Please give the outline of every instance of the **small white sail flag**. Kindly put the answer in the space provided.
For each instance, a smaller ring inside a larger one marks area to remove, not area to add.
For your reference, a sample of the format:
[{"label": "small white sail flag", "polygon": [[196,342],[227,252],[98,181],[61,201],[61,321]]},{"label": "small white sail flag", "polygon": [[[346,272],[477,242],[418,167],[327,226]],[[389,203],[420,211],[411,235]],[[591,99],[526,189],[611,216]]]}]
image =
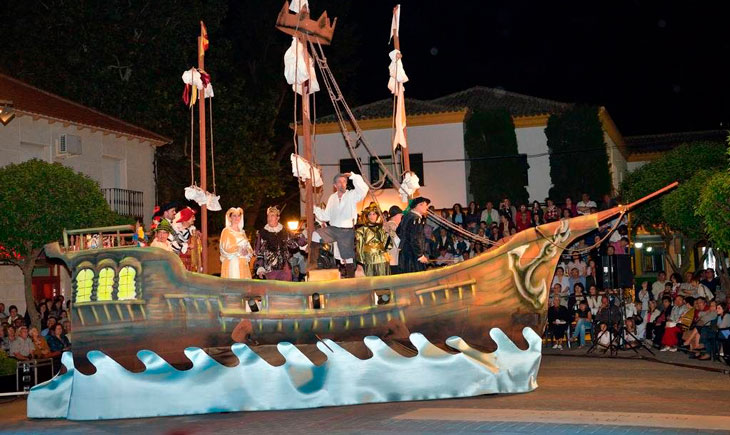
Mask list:
[{"label": "small white sail flag", "polygon": [[395,37],[399,37],[399,31],[400,11],[400,4],[399,4],[395,6],[392,21],[390,32],[390,36],[389,43],[395,35]]},{"label": "small white sail flag", "polygon": [[323,184],[320,169],[312,166],[310,162],[298,155],[292,153],[290,159],[291,159],[293,176],[298,177],[302,181],[308,180],[313,172],[314,178],[313,183],[314,187],[321,187]]},{"label": "small white sail flag", "polygon": [[419,181],[419,177],[415,173],[411,172],[407,172],[404,177],[401,184],[401,188],[399,190],[401,197],[402,202],[407,203],[410,196],[411,196],[420,188]]},{"label": "small white sail flag", "polygon": [[403,147],[407,147],[406,130],[406,114],[405,107],[404,86],[403,84],[409,80],[404,70],[401,58],[402,58],[400,51],[395,49],[389,53],[391,60],[389,67],[390,78],[387,86],[396,97],[395,132],[392,145],[394,150],[399,144]]},{"label": "small white sail flag", "polygon": [[309,95],[320,90],[317,80],[313,60],[306,50],[304,45],[295,37],[293,37],[291,45],[284,55],[284,62],[285,66],[284,73],[287,82],[292,85],[293,90],[302,96],[302,86],[305,81],[310,80],[309,91]]},{"label": "small white sail flag", "polygon": [[291,4],[290,2],[289,10],[296,13],[299,13],[302,8],[307,7],[307,9],[309,9],[308,0],[292,0]]}]

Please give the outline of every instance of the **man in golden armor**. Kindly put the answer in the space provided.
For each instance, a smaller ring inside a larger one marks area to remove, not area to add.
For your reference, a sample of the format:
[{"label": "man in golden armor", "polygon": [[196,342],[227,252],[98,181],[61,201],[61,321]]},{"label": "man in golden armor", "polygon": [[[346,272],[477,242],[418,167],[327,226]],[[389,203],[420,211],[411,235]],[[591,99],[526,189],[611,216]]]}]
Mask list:
[{"label": "man in golden armor", "polygon": [[363,266],[365,275],[370,276],[390,275],[390,260],[388,252],[393,242],[384,229],[375,203],[371,203],[368,207],[363,210],[363,225],[355,231],[355,247],[358,260]]}]

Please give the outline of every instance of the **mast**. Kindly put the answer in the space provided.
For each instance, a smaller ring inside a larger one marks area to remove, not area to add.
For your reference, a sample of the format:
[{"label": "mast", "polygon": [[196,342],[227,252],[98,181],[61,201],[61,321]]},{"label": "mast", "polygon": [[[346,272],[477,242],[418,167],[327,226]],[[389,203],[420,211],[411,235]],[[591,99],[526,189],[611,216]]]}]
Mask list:
[{"label": "mast", "polygon": [[[200,187],[203,191],[207,191],[207,180],[206,129],[205,106],[205,89],[198,100],[199,110],[199,143],[200,175]],[[202,266],[202,273],[208,274],[208,254],[207,250],[208,246],[207,241],[208,233],[207,210],[207,204],[201,205],[201,213],[200,217],[201,225],[201,236],[202,254],[201,258]],[[199,71],[204,71],[204,38],[203,34],[204,25],[201,20],[201,35],[197,38],[198,46],[198,67]]]},{"label": "mast", "polygon": [[[308,79],[302,86],[303,96],[302,94],[301,114],[304,144],[304,158],[309,162],[314,162],[312,152],[311,129],[311,123],[309,103],[310,101],[309,93],[310,87],[310,82]],[[313,206],[314,194],[313,177],[309,177],[305,182],[305,210],[308,252],[311,252],[311,242],[314,229],[314,223]],[[310,63],[308,44],[304,42],[305,51],[304,56],[307,70],[309,71]]]},{"label": "mast", "polygon": [[[393,9],[393,27],[392,31],[393,35],[394,48],[400,52],[399,29],[400,9],[400,5],[396,5]],[[408,147],[407,146],[399,145],[403,162],[403,166],[404,172],[410,172],[410,163]],[[402,93],[396,93],[396,98],[404,98]],[[407,140],[407,128],[404,132],[405,137]]]}]

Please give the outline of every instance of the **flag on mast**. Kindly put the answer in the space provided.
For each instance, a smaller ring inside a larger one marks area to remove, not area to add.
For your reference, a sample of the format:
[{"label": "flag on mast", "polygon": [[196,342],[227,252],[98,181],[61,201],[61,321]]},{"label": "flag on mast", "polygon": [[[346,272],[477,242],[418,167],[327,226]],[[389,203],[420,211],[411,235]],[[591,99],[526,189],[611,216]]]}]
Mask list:
[{"label": "flag on mast", "polygon": [[207,51],[209,47],[209,41],[208,36],[207,29],[203,22],[204,21],[200,21],[201,31],[200,41],[199,54],[200,56],[204,56],[206,50]]},{"label": "flag on mast", "polygon": [[[402,55],[399,49],[397,48],[389,53],[391,61],[389,68],[390,78],[387,86],[395,97],[395,112],[394,116],[395,128],[395,132],[392,145],[395,150],[399,144],[405,148],[407,145],[405,100],[404,93],[404,83],[409,80],[404,70],[402,62]],[[394,8],[391,30],[391,38],[399,36],[400,4]]]}]

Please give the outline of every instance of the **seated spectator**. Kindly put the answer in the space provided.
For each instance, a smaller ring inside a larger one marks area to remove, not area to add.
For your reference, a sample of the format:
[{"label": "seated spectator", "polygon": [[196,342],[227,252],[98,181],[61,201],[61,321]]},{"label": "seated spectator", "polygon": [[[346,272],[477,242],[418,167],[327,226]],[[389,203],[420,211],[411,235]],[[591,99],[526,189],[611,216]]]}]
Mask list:
[{"label": "seated spectator", "polygon": [[462,210],[462,208],[460,204],[457,203],[453,205],[451,216],[451,219],[453,223],[460,226],[464,226],[464,216]]},{"label": "seated spectator", "polygon": [[587,270],[587,265],[581,258],[580,254],[574,252],[571,256],[571,261],[567,265],[568,270],[572,271],[573,268],[577,269],[580,276],[585,277]]},{"label": "seated spectator", "polygon": [[599,206],[599,210],[602,211],[610,209],[617,206],[617,205],[616,201],[611,198],[609,194],[604,194],[602,200],[601,204]]},{"label": "seated spectator", "polygon": [[654,329],[657,318],[661,315],[661,311],[657,308],[657,304],[656,300],[650,300],[648,304],[648,309],[644,317],[644,333],[645,339],[649,342],[653,341],[654,335]]},{"label": "seated spectator", "polygon": [[540,221],[544,223],[544,217],[543,219],[544,212],[539,202],[534,200],[530,209],[531,214],[533,217],[533,223],[535,220],[535,215],[539,216]]},{"label": "seated spectator", "polygon": [[561,219],[567,220],[573,217],[571,214],[570,210],[566,208],[563,208],[562,211]]},{"label": "seated spectator", "polygon": [[662,271],[659,272],[657,280],[652,284],[651,292],[654,300],[660,301],[662,297],[661,295],[663,291],[664,293],[666,283],[672,283],[666,279],[666,273]]},{"label": "seated spectator", "polygon": [[546,223],[557,221],[561,218],[562,213],[560,209],[556,206],[553,200],[547,197],[546,202],[547,206],[544,215],[544,219]]},{"label": "seated spectator", "polygon": [[587,215],[591,213],[591,208],[597,208],[597,204],[589,198],[589,194],[583,192],[582,196],[582,200],[578,202],[576,209],[578,215]]},{"label": "seated spectator", "polygon": [[537,214],[533,214],[532,217],[532,226],[535,227],[545,224],[545,223],[541,215]]},{"label": "seated spectator", "polygon": [[437,243],[437,248],[440,252],[443,248],[451,254],[455,253],[455,248],[454,243],[451,236],[447,231],[447,229],[443,227],[439,229],[439,234],[436,239]]},{"label": "seated spectator", "polygon": [[570,292],[570,280],[565,274],[564,268],[559,265],[556,269],[555,274],[552,280],[551,285],[556,284],[554,283],[559,283],[564,291]]},{"label": "seated spectator", "polygon": [[569,282],[571,290],[573,289],[576,284],[581,284],[582,287],[585,288],[585,277],[580,275],[578,269],[576,268],[572,268],[571,270],[570,268],[570,273]]},{"label": "seated spectator", "polygon": [[50,358],[51,352],[49,347],[45,339],[43,338],[35,327],[31,327],[29,331],[29,335],[33,343],[34,348],[32,352],[32,358],[37,359]]},{"label": "seated spectator", "polygon": [[623,338],[625,347],[629,349],[639,347],[640,345],[639,339],[635,322],[634,318],[627,318],[625,324],[624,336]]},{"label": "seated spectator", "polygon": [[[9,354],[10,345],[16,338],[16,331],[14,326],[9,325],[6,327],[4,327],[4,336],[2,337],[2,341],[1,346],[3,351],[7,354]],[[5,322],[4,325],[8,325]]]},{"label": "seated spectator", "polygon": [[613,331],[618,330],[617,326],[622,323],[622,319],[621,310],[613,304],[608,296],[604,295],[601,299],[601,305],[597,313],[596,318],[598,322],[606,324]]},{"label": "seated spectator", "polygon": [[708,334],[711,330],[711,323],[716,320],[717,316],[716,309],[712,310],[704,297],[698,297],[695,303],[695,318],[693,323],[690,328],[685,333],[683,337],[683,345],[688,346],[691,353],[690,358],[697,358],[701,356],[704,347],[701,343],[702,334]]},{"label": "seated spectator", "polygon": [[500,239],[502,238],[509,237],[512,228],[514,228],[514,224],[512,221],[510,216],[502,214],[500,217],[499,231],[500,233]]},{"label": "seated spectator", "polygon": [[[445,266],[453,263],[454,256],[444,247],[439,248],[439,255],[436,259],[435,264],[437,266]],[[474,245],[482,245],[477,243]]]},{"label": "seated spectator", "polygon": [[531,213],[527,208],[525,204],[520,205],[520,206],[515,219],[515,223],[517,231],[518,232],[522,231],[531,227],[532,227],[532,217]]},{"label": "seated spectator", "polygon": [[[646,317],[646,313],[642,311],[642,303],[638,301],[633,303],[635,307],[636,314],[633,318],[636,329],[635,335],[640,339],[644,339],[645,335],[646,323],[645,319]],[[648,311],[648,305],[647,308]]]},{"label": "seated spectator", "polygon": [[566,334],[567,329],[571,320],[570,314],[567,308],[560,303],[560,299],[556,298],[552,298],[552,303],[548,311],[548,316],[549,330],[555,342],[552,349],[562,349],[562,345],[561,343]]},{"label": "seated spectator", "polygon": [[[700,284],[701,284],[708,288],[713,294],[716,293],[718,287],[720,283],[719,277],[715,276],[715,272],[713,268],[707,268],[702,275],[702,279],[700,280]],[[0,314],[0,321],[1,319],[2,314]]]},{"label": "seated spectator", "polygon": [[602,297],[598,293],[596,285],[591,285],[589,288],[589,293],[587,297],[586,297],[588,305],[590,309],[593,316],[596,315],[601,305],[601,301]]},{"label": "seated spectator", "polygon": [[575,311],[578,309],[580,302],[585,302],[587,308],[588,306],[587,297],[586,297],[583,285],[579,282],[574,284],[573,289],[573,293],[569,299],[570,302],[568,306],[571,311]]},{"label": "seated spectator", "polygon": [[65,334],[62,325],[56,324],[54,328],[51,333],[46,339],[51,352],[51,357],[57,357],[61,355],[65,351],[70,350],[71,344]]},{"label": "seated spectator", "polygon": [[679,338],[682,332],[681,323],[686,313],[689,313],[690,308],[685,302],[685,298],[679,295],[675,299],[674,305],[667,319],[662,340],[662,347],[661,351],[667,351],[676,352]]},{"label": "seated spectator", "polygon": [[665,329],[667,320],[669,317],[673,308],[672,305],[672,299],[665,295],[662,300],[662,305],[659,309],[661,313],[656,319],[655,323],[653,343],[657,348],[661,347],[662,338],[664,334],[664,329]]},{"label": "seated spectator", "polygon": [[49,316],[48,318],[47,325],[48,325],[46,329],[41,330],[41,335],[44,337],[48,336],[50,330],[52,330],[54,326],[58,323],[57,318],[53,316]]},{"label": "seated spectator", "polygon": [[459,261],[463,261],[469,257],[469,252],[470,246],[469,242],[464,239],[461,235],[456,235],[455,251],[456,249],[455,256],[455,260]]},{"label": "seated spectator", "polygon": [[575,314],[575,328],[572,337],[574,339],[579,338],[579,348],[582,348],[586,343],[585,337],[587,328],[590,328],[592,321],[592,315],[587,303],[585,300],[580,300]]},{"label": "seated spectator", "polygon": [[493,203],[489,200],[486,204],[485,209],[481,213],[480,221],[486,223],[488,227],[495,223],[499,223],[499,214],[497,210],[493,208]]},{"label": "seated spectator", "polygon": [[7,320],[9,324],[15,326],[17,320],[22,320],[22,318],[18,313],[18,311],[17,306],[13,305],[12,304],[9,308],[9,314],[7,318]]},{"label": "seated spectator", "polygon": [[[682,278],[680,274],[675,272],[670,277],[670,281],[672,285],[671,295],[672,301],[679,293],[680,286],[682,285]],[[666,294],[663,296],[667,296]]]},{"label": "seated spectator", "polygon": [[2,323],[6,321],[9,316],[8,315],[5,311],[5,304],[1,302],[0,303],[0,323]]},{"label": "seated spectator", "polygon": [[587,264],[585,276],[586,282],[586,287],[590,289],[591,286],[595,286],[597,289],[602,283],[602,276],[600,270],[597,266],[595,260],[591,258]]},{"label": "seated spectator", "polygon": [[296,264],[292,270],[292,281],[295,282],[301,282],[305,281],[305,275],[301,273],[300,266]]},{"label": "seated spectator", "polygon": [[596,341],[598,349],[605,353],[609,349],[614,338],[613,332],[606,323],[599,323],[598,330],[596,334]]},{"label": "seated spectator", "polygon": [[32,353],[34,349],[33,341],[28,337],[28,328],[24,325],[18,329],[18,336],[10,344],[8,355],[17,359],[17,360],[24,361],[32,359]]},{"label": "seated spectator", "polygon": [[517,212],[516,207],[512,205],[509,198],[504,198],[502,202],[500,203],[498,211],[501,216],[506,216],[509,220],[514,225]]},{"label": "seated spectator", "polygon": [[[717,334],[717,338],[720,342],[722,348],[725,361],[730,364],[730,313],[727,312],[724,304],[717,304],[716,308],[717,316],[716,322]],[[715,345],[714,341],[708,341],[705,344],[705,348],[710,349],[710,347]],[[706,354],[698,359],[705,360],[710,359],[710,355]]]},{"label": "seated spectator", "polygon": [[704,297],[708,301],[713,300],[714,296],[711,290],[703,284],[700,283],[700,275],[693,275],[690,281],[689,290],[689,296],[696,298],[700,297]]},{"label": "seated spectator", "polygon": [[[578,215],[576,206],[573,202],[571,197],[569,195],[567,198],[566,196],[564,207],[563,205],[563,210],[562,214],[563,218],[570,218],[575,217]],[[569,213],[570,214],[566,216],[566,211],[567,209]]]}]

